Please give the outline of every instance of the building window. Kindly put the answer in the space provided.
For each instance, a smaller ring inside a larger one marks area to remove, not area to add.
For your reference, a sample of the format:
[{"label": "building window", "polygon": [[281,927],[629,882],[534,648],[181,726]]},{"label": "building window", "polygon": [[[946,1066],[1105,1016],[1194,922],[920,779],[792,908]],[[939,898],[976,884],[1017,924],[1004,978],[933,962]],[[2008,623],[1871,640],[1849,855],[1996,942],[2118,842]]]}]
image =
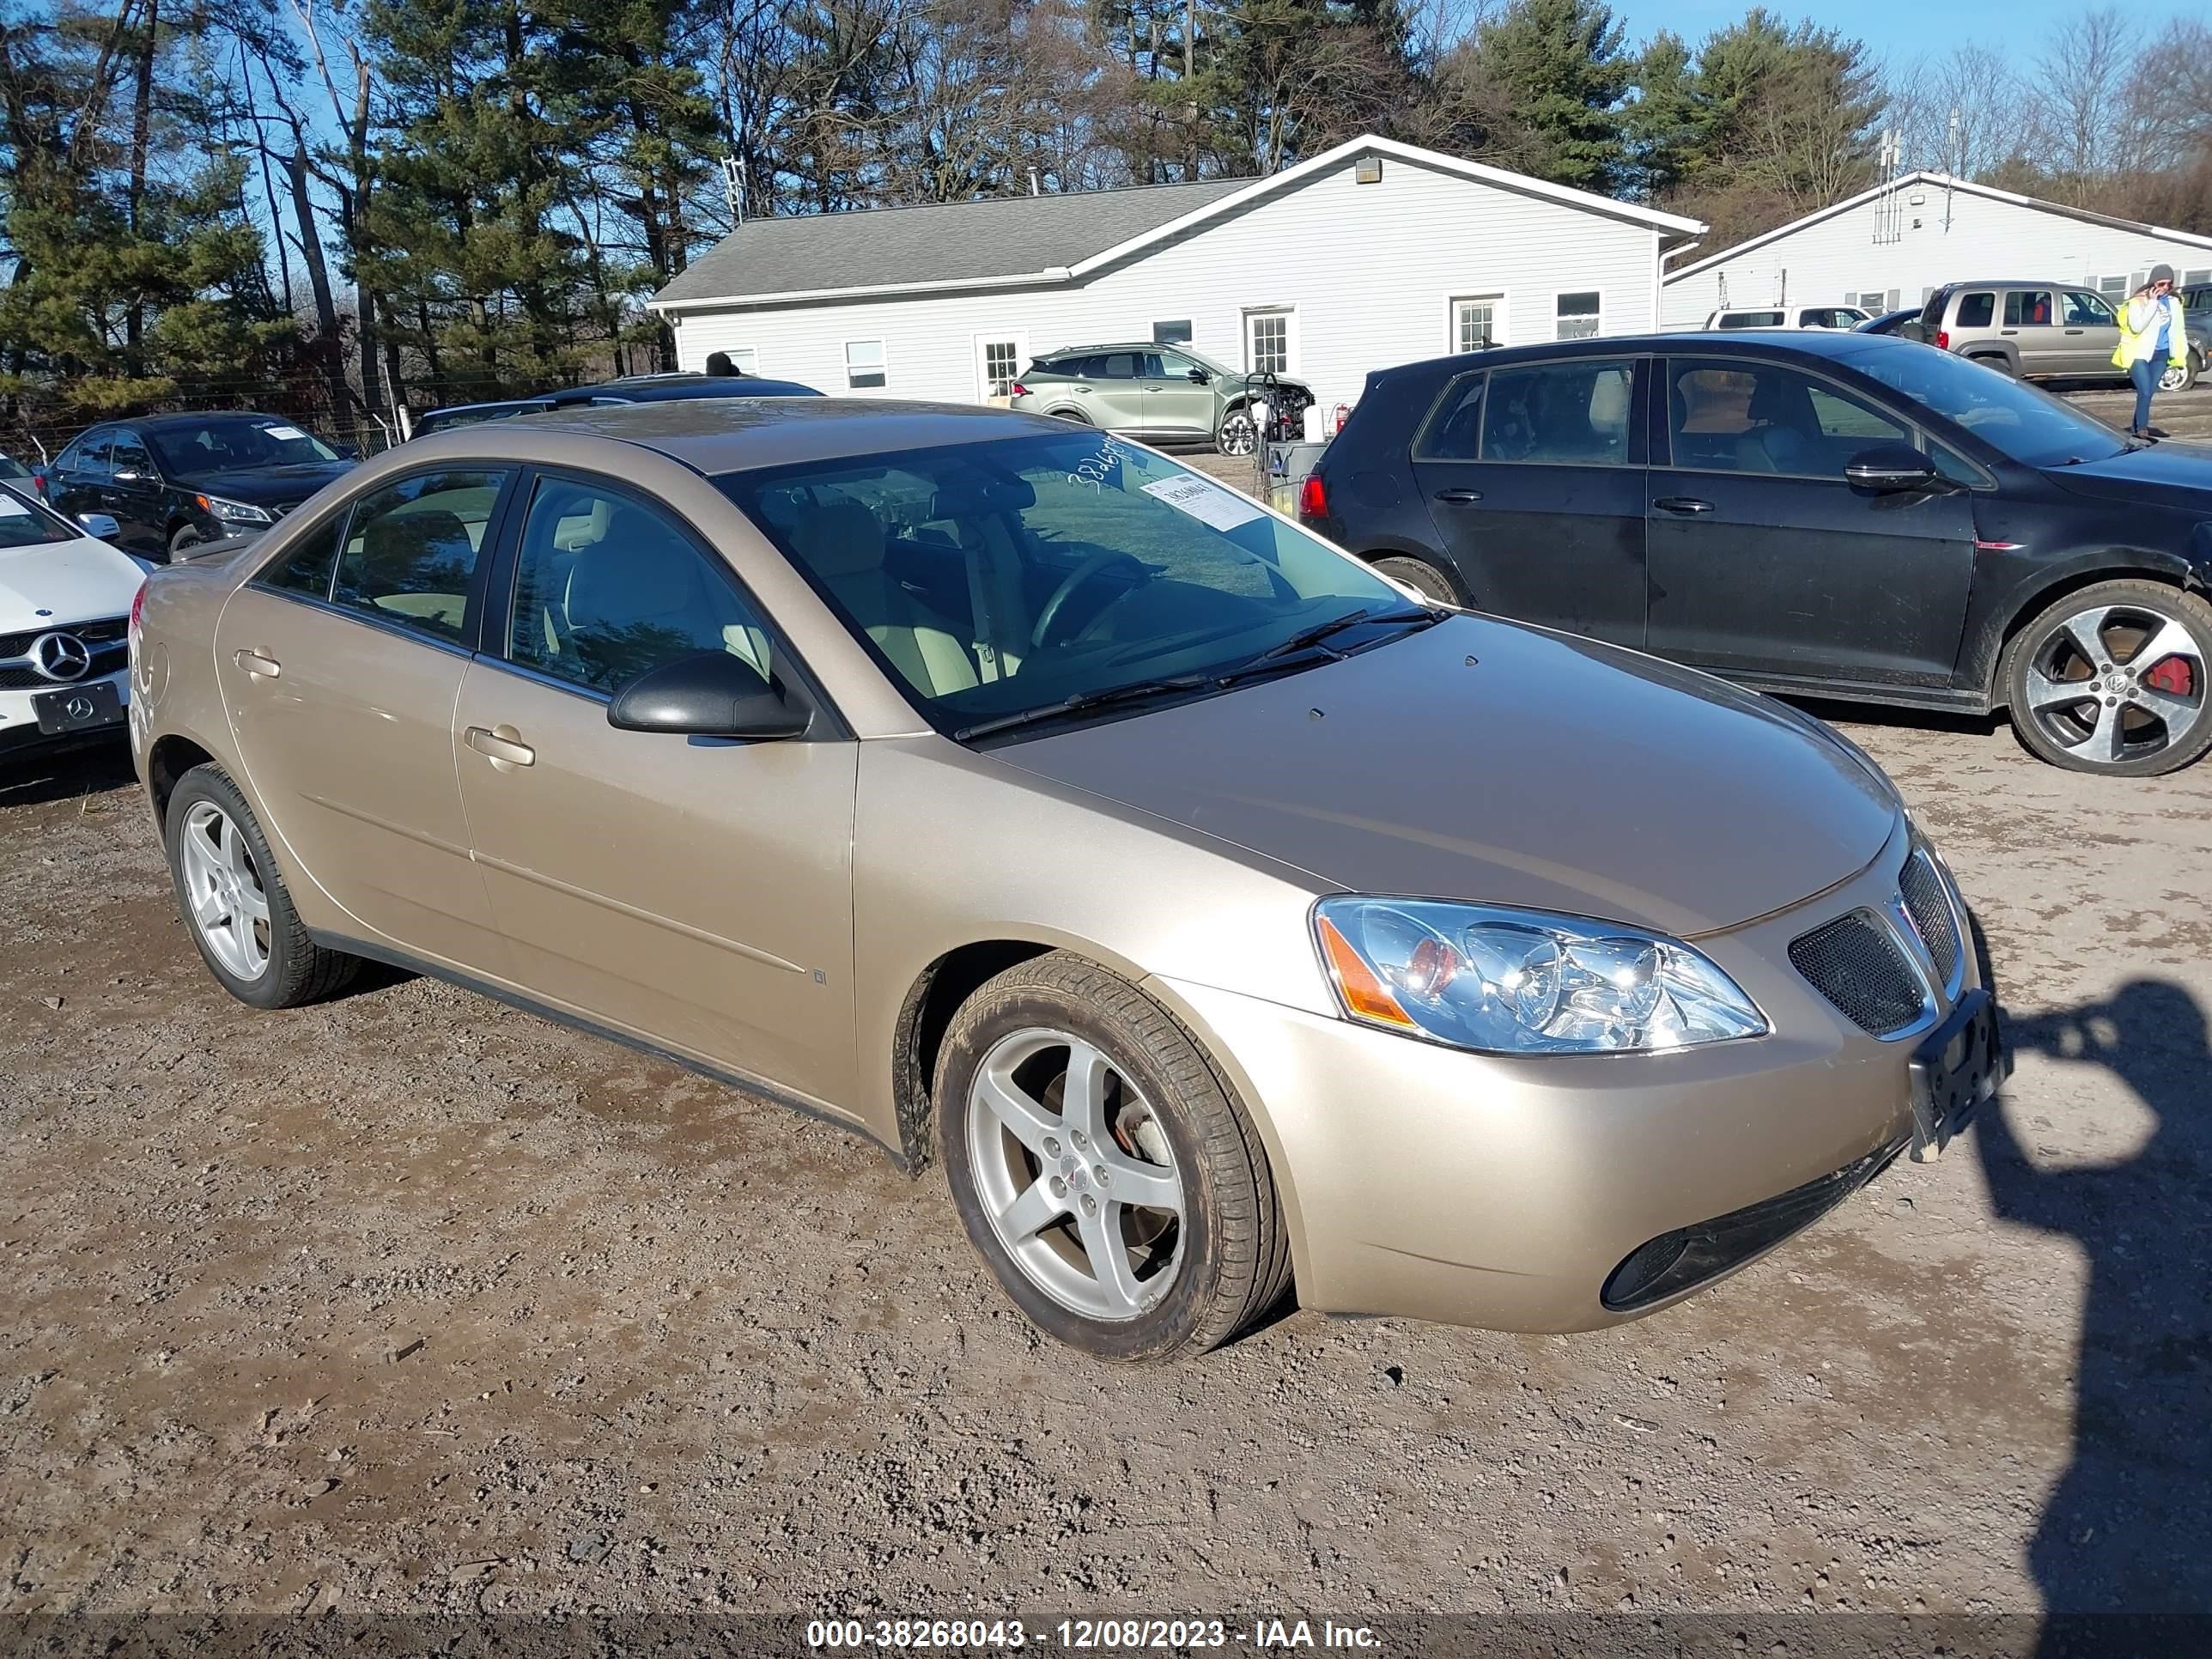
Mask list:
[{"label": "building window", "polygon": [[2212,283],[2212,268],[2190,270],[2184,273],[2182,286],[2191,288]]},{"label": "building window", "polygon": [[1251,374],[1284,375],[1291,372],[1291,313],[1285,311],[1249,313],[1246,318],[1248,368]]},{"label": "building window", "polygon": [[1853,303],[1871,315],[1878,315],[1895,307],[1895,301],[1888,290],[1866,290],[1857,295]]},{"label": "building window", "polygon": [[1193,323],[1188,319],[1155,321],[1152,326],[1152,338],[1156,344],[1187,344],[1193,339]]},{"label": "building window", "polygon": [[1020,343],[1012,340],[986,340],[981,346],[983,372],[987,398],[1007,397],[1019,368]]},{"label": "building window", "polygon": [[2124,298],[2128,293],[2128,280],[2124,275],[2100,276],[2098,280],[2098,289],[2100,293],[2109,297]]},{"label": "building window", "polygon": [[738,373],[750,375],[759,374],[757,348],[745,346],[726,348],[725,353]]},{"label": "building window", "polygon": [[844,347],[848,388],[857,390],[885,387],[887,381],[884,343],[879,339],[847,341]]},{"label": "building window", "polygon": [[1561,293],[1556,299],[1556,339],[1569,340],[1594,337],[1601,332],[1601,297],[1598,291]]},{"label": "building window", "polygon": [[1452,327],[1448,349],[1459,353],[1474,352],[1498,343],[1503,309],[1503,295],[1482,295],[1455,299],[1452,302]]}]

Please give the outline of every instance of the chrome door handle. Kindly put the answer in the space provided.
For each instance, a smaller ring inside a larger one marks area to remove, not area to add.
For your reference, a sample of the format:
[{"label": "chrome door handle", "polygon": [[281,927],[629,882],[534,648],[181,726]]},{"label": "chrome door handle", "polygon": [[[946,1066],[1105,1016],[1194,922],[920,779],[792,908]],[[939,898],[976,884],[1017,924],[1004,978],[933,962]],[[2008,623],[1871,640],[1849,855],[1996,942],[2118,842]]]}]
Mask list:
[{"label": "chrome door handle", "polygon": [[465,728],[465,740],[469,746],[495,763],[526,767],[534,764],[534,749],[520,741],[514,727],[504,726],[495,731],[478,726]]},{"label": "chrome door handle", "polygon": [[281,677],[282,668],[280,662],[250,649],[240,649],[234,654],[236,665],[256,679],[273,679]]},{"label": "chrome door handle", "polygon": [[1450,488],[1434,492],[1433,500],[1444,503],[1468,504],[1478,502],[1483,499],[1481,492],[1471,489]]},{"label": "chrome door handle", "polygon": [[1669,497],[1657,499],[1652,503],[1656,507],[1670,514],[1694,515],[1712,511],[1712,503],[1693,498]]}]

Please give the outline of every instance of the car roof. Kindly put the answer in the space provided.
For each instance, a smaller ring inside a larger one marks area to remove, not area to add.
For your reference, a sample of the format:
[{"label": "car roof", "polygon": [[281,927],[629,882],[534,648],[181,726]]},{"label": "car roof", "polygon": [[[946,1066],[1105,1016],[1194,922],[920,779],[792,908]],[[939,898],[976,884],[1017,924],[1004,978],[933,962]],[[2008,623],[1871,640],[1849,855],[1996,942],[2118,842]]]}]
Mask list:
[{"label": "car roof", "polygon": [[750,375],[715,376],[673,373],[666,375],[632,376],[575,387],[565,387],[517,398],[432,408],[416,418],[420,421],[440,420],[461,413],[484,413],[518,409],[537,410],[550,407],[555,399],[587,401],[594,396],[617,396],[630,402],[738,396],[820,396],[818,390],[797,382]]},{"label": "car roof", "polygon": [[659,453],[709,476],[824,459],[862,459],[882,453],[1036,435],[1066,435],[1074,429],[1063,422],[986,406],[847,398],[726,396],[705,399],[659,399],[618,405],[578,405],[523,416],[506,422],[471,427],[432,441],[495,446],[505,431],[558,431],[626,442]]},{"label": "car roof", "polygon": [[1926,349],[1917,343],[1893,337],[1841,330],[1754,329],[1721,331],[1692,331],[1630,336],[1613,336],[1499,348],[1435,358],[1402,366],[1404,370],[1454,372],[1514,366],[1523,362],[1640,356],[1765,356],[1782,359],[1803,356],[1834,360],[1858,357],[1870,351]]},{"label": "car roof", "polygon": [[2076,282],[2045,277],[2023,277],[2020,278],[1986,278],[1955,281],[1939,285],[1937,292],[1954,290],[2017,287],[2069,289],[2093,292],[2096,291],[2094,283],[2087,280]]},{"label": "car roof", "polygon": [[1145,340],[1065,345],[1036,355],[1046,358],[1075,353],[1093,353],[1115,351],[1189,350],[1194,349],[1187,343]]}]

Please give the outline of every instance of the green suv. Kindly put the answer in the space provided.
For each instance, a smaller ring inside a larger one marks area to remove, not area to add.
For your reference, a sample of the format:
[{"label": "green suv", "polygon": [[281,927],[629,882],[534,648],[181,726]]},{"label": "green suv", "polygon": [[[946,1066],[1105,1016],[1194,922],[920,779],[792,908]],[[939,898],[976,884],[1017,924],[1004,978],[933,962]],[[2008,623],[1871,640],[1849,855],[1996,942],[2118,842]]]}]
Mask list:
[{"label": "green suv", "polygon": [[1238,373],[1182,346],[1144,343],[1063,348],[1037,358],[1010,388],[1010,407],[1093,426],[1152,442],[1212,442],[1224,455],[1250,455],[1262,439],[1249,404],[1264,395],[1273,410],[1268,439],[1299,434],[1303,411],[1315,401],[1311,391],[1301,382]]}]

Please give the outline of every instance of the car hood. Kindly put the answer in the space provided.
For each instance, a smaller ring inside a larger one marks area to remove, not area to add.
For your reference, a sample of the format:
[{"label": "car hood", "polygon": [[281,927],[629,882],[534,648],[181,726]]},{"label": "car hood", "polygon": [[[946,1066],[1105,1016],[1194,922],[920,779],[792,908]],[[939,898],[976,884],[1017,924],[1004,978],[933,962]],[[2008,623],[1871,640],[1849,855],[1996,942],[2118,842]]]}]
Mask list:
[{"label": "car hood", "polygon": [[1724,928],[1799,902],[1863,870],[1895,830],[1899,805],[1887,782],[1806,715],[1711,678],[1603,645],[1486,618],[1463,616],[1333,664],[1118,721],[1002,746],[995,759],[1213,835],[1354,891],[1474,901],[1602,917],[1688,936]]},{"label": "car hood", "polygon": [[2148,501],[2163,505],[2195,508],[2212,514],[2212,444],[2169,440],[2099,461],[2049,469],[2045,475],[2069,493],[2136,506]]},{"label": "car hood", "polygon": [[328,462],[218,471],[175,476],[171,481],[182,488],[253,505],[294,505],[353,469],[358,463],[343,459]]},{"label": "car hood", "polygon": [[0,633],[11,634],[126,615],[145,572],[128,554],[93,538],[0,551]]}]

